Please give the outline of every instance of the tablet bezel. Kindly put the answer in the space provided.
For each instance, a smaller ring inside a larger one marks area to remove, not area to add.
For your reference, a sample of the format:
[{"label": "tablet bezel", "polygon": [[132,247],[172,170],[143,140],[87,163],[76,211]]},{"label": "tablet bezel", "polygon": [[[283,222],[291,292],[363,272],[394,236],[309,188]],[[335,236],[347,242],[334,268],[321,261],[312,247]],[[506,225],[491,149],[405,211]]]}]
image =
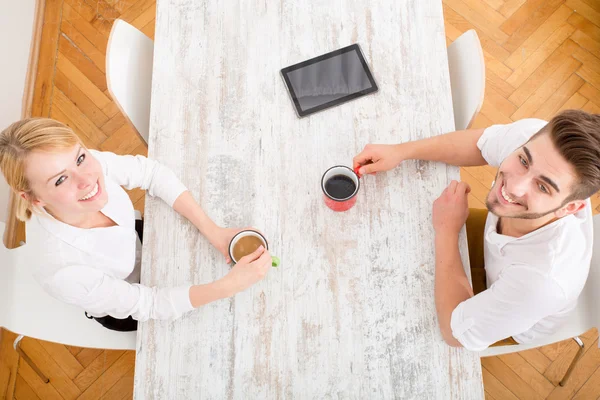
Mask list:
[{"label": "tablet bezel", "polygon": [[[342,48],[284,68],[280,72],[293,103],[296,113],[300,118],[314,113],[352,100],[374,92],[378,91],[378,87],[375,81],[358,44],[352,44],[352,45]],[[371,87],[320,105],[306,110],[302,110],[295,92],[287,74],[296,70],[319,62],[352,51],[356,51],[364,71],[371,85]]]}]

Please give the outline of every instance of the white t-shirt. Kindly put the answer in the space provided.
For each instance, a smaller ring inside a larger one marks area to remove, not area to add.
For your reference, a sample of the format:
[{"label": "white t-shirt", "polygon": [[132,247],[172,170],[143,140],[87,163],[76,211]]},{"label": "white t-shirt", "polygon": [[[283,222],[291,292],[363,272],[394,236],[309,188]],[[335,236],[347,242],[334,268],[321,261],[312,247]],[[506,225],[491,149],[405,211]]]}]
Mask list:
[{"label": "white t-shirt", "polygon": [[143,321],[150,319],[173,319],[192,309],[189,297],[189,284],[171,288],[159,288],[140,285],[141,246],[135,230],[135,219],[133,205],[121,185],[129,189],[138,187],[147,190],[150,195],[159,197],[171,206],[182,192],[187,190],[172,171],[159,163],[141,156],[119,156],[112,153],[89,150],[100,163],[105,177],[105,189],[108,195],[108,203],[101,211],[115,222],[116,226],[103,228],[83,229],[60,222],[48,214],[33,215],[27,230],[27,246],[35,249],[34,277],[50,295],[62,301],[79,306],[88,313],[98,317],[109,315],[118,318],[125,318],[130,315],[136,320]]},{"label": "white t-shirt", "polygon": [[[591,260],[593,240],[593,231],[591,203],[588,198],[586,207],[575,214],[567,216],[519,238],[497,234],[498,217],[489,212],[486,220],[484,246],[484,257],[488,289],[459,304],[452,313],[451,324],[453,335],[466,349],[479,352],[499,340],[512,336],[518,343],[527,343],[555,332],[566,320],[569,314],[574,308],[587,278]],[[499,166],[506,157],[528,141],[530,137],[542,128],[547,122],[536,119],[525,119],[506,125],[495,125],[486,129],[477,144],[485,160],[492,166]]]}]

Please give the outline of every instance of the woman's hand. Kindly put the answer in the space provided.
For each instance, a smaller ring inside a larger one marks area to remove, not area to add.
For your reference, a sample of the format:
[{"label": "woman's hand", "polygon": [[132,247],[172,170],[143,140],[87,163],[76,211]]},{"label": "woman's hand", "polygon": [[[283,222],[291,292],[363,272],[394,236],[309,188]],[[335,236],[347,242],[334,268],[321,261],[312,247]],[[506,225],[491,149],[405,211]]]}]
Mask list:
[{"label": "woman's hand", "polygon": [[272,260],[269,251],[262,246],[260,246],[256,251],[242,258],[235,264],[227,275],[223,279],[223,280],[228,288],[229,293],[234,294],[244,290],[263,279],[271,267]]},{"label": "woman's hand", "polygon": [[227,263],[230,263],[232,261],[229,255],[229,245],[234,236],[238,233],[244,230],[251,229],[253,228],[228,228],[216,227],[214,232],[209,239],[211,243],[225,258]]}]

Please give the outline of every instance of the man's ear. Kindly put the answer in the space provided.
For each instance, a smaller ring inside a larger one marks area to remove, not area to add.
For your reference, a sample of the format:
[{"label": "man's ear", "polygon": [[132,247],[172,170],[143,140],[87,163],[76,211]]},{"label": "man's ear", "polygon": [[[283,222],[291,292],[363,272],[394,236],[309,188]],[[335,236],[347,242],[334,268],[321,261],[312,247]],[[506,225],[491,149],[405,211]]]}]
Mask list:
[{"label": "man's ear", "polygon": [[575,200],[577,201],[572,201],[568,203],[564,206],[559,209],[560,210],[555,211],[555,215],[557,218],[561,218],[565,216],[573,214],[581,210],[585,207],[587,201],[583,200]]}]

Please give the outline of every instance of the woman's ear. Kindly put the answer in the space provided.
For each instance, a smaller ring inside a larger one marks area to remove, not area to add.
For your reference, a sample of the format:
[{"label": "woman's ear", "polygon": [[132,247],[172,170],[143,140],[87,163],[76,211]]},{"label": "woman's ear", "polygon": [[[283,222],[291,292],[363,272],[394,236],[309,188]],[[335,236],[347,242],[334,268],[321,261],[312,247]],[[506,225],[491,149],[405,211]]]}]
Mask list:
[{"label": "woman's ear", "polygon": [[45,205],[46,204],[42,201],[27,193],[23,191],[19,191],[18,193],[19,197],[20,197],[25,200],[30,202],[33,206],[40,207],[44,207]]}]

